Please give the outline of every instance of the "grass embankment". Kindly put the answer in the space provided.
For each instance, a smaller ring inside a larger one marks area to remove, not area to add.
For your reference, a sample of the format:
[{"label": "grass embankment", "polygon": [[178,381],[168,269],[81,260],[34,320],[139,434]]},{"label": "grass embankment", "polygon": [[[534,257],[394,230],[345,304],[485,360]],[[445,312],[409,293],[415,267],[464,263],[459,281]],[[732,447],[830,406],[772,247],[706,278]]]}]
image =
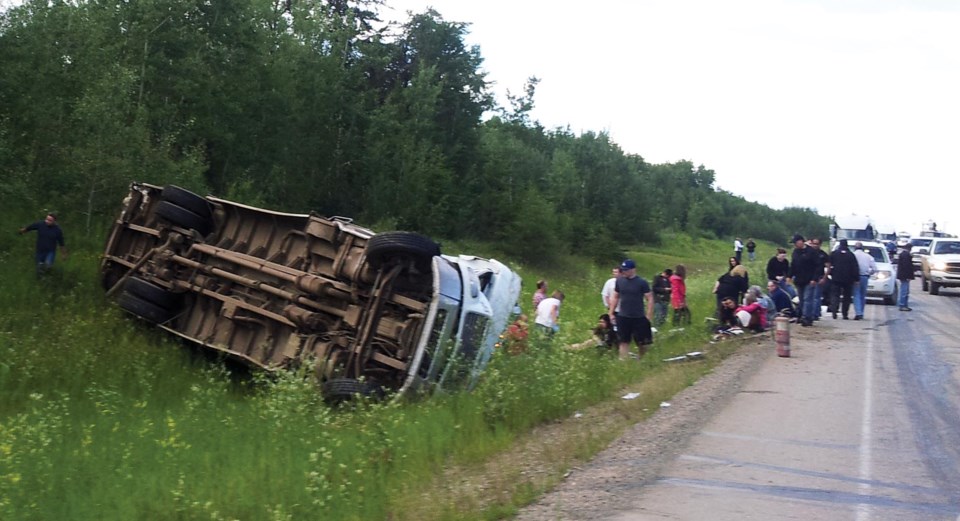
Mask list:
[{"label": "grass embankment", "polygon": [[[50,277],[35,279],[32,266],[32,238],[0,233],[0,479],[0,519],[82,520],[183,519],[489,519],[510,512],[557,479],[556,474],[528,481],[506,469],[490,479],[496,492],[436,493],[450,488],[437,481],[446,467],[472,472],[508,449],[537,426],[614,397],[625,385],[645,385],[642,399],[612,406],[611,417],[619,417],[607,435],[571,439],[561,452],[585,459],[599,450],[624,423],[642,417],[642,411],[696,380],[719,359],[713,355],[703,362],[668,367],[659,360],[700,347],[706,335],[700,326],[661,334],[651,354],[639,362],[623,363],[592,349],[569,351],[560,346],[585,340],[602,310],[599,292],[610,268],[572,259],[550,271],[519,268],[527,281],[522,303],[529,303],[534,280],[545,277],[568,295],[562,310],[563,330],[551,345],[534,340],[525,354],[512,357],[499,352],[479,388],[472,393],[443,396],[414,403],[359,404],[350,411],[332,411],[320,401],[314,387],[295,374],[269,381],[236,374],[224,365],[121,313],[105,299],[96,278],[100,238],[83,244],[66,229],[74,250]],[[646,277],[683,259],[691,268],[690,292],[695,326],[713,309],[709,289],[725,262],[728,244],[674,237],[663,247],[631,252]],[[0,229],[13,230],[24,223],[5,221]]]}]

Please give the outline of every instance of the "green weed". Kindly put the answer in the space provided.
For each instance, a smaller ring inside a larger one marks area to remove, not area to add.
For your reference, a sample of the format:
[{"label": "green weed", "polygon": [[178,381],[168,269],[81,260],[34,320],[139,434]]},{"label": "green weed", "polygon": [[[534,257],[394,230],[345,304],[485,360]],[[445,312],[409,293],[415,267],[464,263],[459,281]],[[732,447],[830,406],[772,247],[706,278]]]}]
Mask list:
[{"label": "green weed", "polygon": [[[330,409],[303,373],[251,377],[119,312],[104,296],[97,279],[97,240],[82,241],[48,276],[37,278],[32,270],[32,243],[0,239],[0,422],[0,519],[177,519],[287,520],[292,519],[411,519],[428,510],[433,519],[462,518],[466,509],[487,520],[501,517],[534,498],[543,488],[520,481],[492,504],[462,496],[425,507],[437,476],[450,465],[480,465],[535,426],[570,415],[576,410],[608,399],[629,384],[663,377],[664,393],[691,384],[708,366],[692,365],[684,373],[666,372],[661,360],[699,347],[705,339],[704,317],[712,313],[711,285],[724,267],[726,244],[674,236],[655,249],[634,246],[628,253],[640,263],[644,277],[682,261],[692,268],[688,284],[694,324],[681,330],[663,327],[650,354],[639,363],[619,363],[615,354],[594,349],[570,350],[566,346],[587,340],[599,314],[604,312],[599,293],[610,267],[572,259],[548,273],[519,268],[526,281],[523,302],[528,310],[534,279],[545,278],[568,295],[561,309],[561,332],[552,339],[533,336],[525,353],[513,356],[498,350],[477,388],[471,393],[444,394],[418,401],[361,402],[350,408]],[[570,451],[583,459],[601,447],[605,440],[585,439]],[[8,230],[20,223],[0,222]]]}]

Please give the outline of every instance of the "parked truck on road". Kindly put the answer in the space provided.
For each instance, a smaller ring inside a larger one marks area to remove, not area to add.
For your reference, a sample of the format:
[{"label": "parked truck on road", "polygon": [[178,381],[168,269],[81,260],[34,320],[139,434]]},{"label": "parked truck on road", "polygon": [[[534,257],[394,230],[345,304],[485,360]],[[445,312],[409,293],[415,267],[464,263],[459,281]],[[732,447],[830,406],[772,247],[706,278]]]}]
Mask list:
[{"label": "parked truck on road", "polygon": [[202,197],[178,187],[133,183],[109,234],[100,268],[104,287],[121,308],[187,340],[269,372],[311,364],[327,398],[344,399],[354,395],[472,386],[486,365],[500,335],[517,309],[521,282],[519,276],[499,261],[477,257],[442,255],[435,241],[412,232],[375,233],[344,218],[275,212],[213,197]]},{"label": "parked truck on road", "polygon": [[923,291],[929,291],[931,295],[939,295],[941,288],[960,287],[960,239],[955,238],[933,237],[929,245],[927,253],[920,256],[922,279],[921,283]]}]

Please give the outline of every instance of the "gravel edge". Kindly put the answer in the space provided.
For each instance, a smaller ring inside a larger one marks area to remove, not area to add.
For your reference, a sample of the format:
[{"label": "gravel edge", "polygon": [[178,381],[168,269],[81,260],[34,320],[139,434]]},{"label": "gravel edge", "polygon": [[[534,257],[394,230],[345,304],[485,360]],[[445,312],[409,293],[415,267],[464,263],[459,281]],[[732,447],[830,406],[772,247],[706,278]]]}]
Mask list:
[{"label": "gravel edge", "polygon": [[703,425],[722,409],[723,405],[742,390],[743,386],[765,361],[776,356],[768,334],[741,340],[743,344],[711,372],[676,395],[670,402],[670,406],[661,408],[648,419],[636,424],[584,466],[573,469],[559,485],[536,501],[519,512],[515,519],[526,521],[594,519],[605,517],[627,508],[641,488],[656,478],[664,466],[679,456],[694,434],[698,433]]}]

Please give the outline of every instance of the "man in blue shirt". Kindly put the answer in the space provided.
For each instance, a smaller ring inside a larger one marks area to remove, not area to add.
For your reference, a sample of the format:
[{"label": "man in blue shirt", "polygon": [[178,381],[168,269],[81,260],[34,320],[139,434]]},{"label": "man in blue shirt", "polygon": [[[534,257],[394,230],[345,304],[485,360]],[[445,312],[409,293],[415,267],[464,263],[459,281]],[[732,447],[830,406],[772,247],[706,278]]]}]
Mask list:
[{"label": "man in blue shirt", "polygon": [[782,289],[776,281],[770,280],[767,286],[769,296],[773,302],[776,313],[783,316],[793,317],[795,313],[791,298],[787,292]]},{"label": "man in blue shirt", "polygon": [[63,233],[57,222],[56,214],[51,212],[47,214],[44,220],[35,222],[20,229],[19,232],[21,235],[29,231],[36,231],[37,235],[35,260],[37,265],[37,273],[41,274],[49,270],[54,262],[58,244],[65,258],[67,254]]}]

